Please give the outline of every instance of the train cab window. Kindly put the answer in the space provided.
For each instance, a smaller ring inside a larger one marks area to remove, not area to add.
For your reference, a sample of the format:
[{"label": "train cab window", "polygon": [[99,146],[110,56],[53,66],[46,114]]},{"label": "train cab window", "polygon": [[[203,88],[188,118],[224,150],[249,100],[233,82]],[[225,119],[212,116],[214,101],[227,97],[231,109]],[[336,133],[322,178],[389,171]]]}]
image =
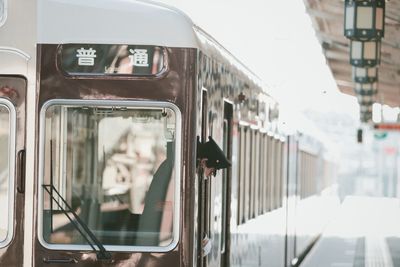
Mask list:
[{"label": "train cab window", "polygon": [[50,249],[72,249],[83,250],[88,244],[84,235],[93,234],[106,249],[112,251],[169,251],[176,245],[178,233],[179,177],[179,155],[178,151],[179,141],[180,117],[178,109],[171,104],[161,103],[118,102],[80,101],[60,103],[51,102],[42,109],[41,120],[41,188],[39,230],[43,244]]},{"label": "train cab window", "polygon": [[0,209],[2,210],[2,214],[0,217],[0,247],[4,247],[10,242],[13,235],[12,231],[13,219],[13,203],[14,195],[12,194],[13,190],[14,172],[14,159],[15,155],[14,151],[15,137],[15,120],[16,120],[14,107],[10,102],[4,99],[0,99],[0,151],[3,153],[0,161]]}]

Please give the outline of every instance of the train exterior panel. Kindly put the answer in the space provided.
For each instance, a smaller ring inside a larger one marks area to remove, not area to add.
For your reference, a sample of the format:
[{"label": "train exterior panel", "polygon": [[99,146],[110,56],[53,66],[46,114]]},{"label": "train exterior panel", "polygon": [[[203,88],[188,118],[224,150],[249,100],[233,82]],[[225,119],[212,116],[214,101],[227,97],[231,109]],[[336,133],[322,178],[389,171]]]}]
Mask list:
[{"label": "train exterior panel", "polygon": [[[187,16],[170,7],[145,1],[87,1],[39,0],[29,12],[19,4],[24,1],[11,1],[7,7],[7,20],[0,29],[0,94],[0,119],[9,126],[9,131],[1,132],[0,146],[10,151],[7,166],[0,166],[8,185],[9,223],[0,221],[0,263],[9,266],[163,266],[288,266],[298,263],[317,237],[324,222],[314,220],[321,214],[321,203],[327,199],[335,206],[333,187],[334,178],[327,170],[332,161],[325,157],[324,146],[313,137],[284,129],[279,114],[279,106],[259,79],[216,41],[190,21]],[[207,142],[210,136],[217,143],[232,165],[207,177],[197,158],[197,142]],[[17,19],[17,10],[23,10],[36,30],[13,36],[10,32],[16,28],[24,31]],[[310,222],[315,226],[313,231],[308,231]]]}]

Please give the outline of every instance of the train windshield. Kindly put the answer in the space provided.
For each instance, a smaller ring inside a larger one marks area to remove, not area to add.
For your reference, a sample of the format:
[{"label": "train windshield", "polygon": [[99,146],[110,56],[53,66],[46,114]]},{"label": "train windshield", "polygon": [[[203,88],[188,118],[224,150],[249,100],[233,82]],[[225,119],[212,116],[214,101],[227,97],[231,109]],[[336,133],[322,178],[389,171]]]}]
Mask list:
[{"label": "train windshield", "polygon": [[49,245],[73,245],[77,247],[88,244],[86,234],[90,231],[107,249],[124,251],[133,246],[145,246],[168,247],[174,240],[174,224],[178,223],[175,218],[177,211],[175,195],[177,179],[174,166],[176,166],[175,153],[177,121],[176,111],[169,107],[107,106],[89,105],[76,105],[54,104],[49,106],[42,115],[43,130],[42,145],[44,157],[42,169],[42,233],[44,241]]},{"label": "train windshield", "polygon": [[0,246],[5,245],[12,235],[11,230],[12,225],[11,220],[11,214],[13,207],[12,203],[10,202],[14,196],[11,196],[11,184],[13,179],[13,175],[12,166],[13,166],[11,153],[13,149],[11,144],[13,140],[12,139],[14,135],[12,132],[12,121],[10,109],[4,104],[0,102],[0,150],[2,153],[0,160],[0,210],[2,211],[2,215],[0,217]]}]

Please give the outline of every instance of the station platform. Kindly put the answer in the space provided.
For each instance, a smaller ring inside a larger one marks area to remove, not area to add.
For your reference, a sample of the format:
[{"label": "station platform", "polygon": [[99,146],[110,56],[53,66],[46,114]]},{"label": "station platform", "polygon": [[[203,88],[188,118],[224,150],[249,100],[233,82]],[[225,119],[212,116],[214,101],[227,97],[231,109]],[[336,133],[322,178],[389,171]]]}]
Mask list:
[{"label": "station platform", "polygon": [[399,199],[388,198],[356,197],[348,197],[344,200],[335,217],[328,225],[320,238],[303,261],[300,267],[395,267],[400,266],[400,203]]}]

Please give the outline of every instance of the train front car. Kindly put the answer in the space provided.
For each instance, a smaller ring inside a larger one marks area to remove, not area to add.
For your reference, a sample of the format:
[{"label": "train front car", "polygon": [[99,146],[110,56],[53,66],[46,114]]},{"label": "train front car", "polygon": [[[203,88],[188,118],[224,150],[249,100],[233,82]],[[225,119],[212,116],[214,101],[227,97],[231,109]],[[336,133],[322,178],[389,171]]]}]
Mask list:
[{"label": "train front car", "polygon": [[[301,203],[318,203],[316,196],[329,182],[331,178],[322,178],[322,158],[303,137],[285,134],[280,125],[278,104],[268,94],[260,80],[212,38],[194,25],[192,21],[179,11],[166,6],[145,1],[105,0],[60,0],[14,1],[0,0],[0,59],[0,148],[6,156],[0,163],[0,205],[5,215],[0,217],[0,266],[147,266],[206,267],[229,266],[287,266],[300,258],[317,233],[307,234],[307,220],[301,225],[301,218],[315,220],[302,211],[312,207]],[[214,152],[206,160],[215,160],[217,165],[210,169],[200,156],[199,149],[205,142],[219,147],[214,151],[225,159],[224,168]]]},{"label": "train front car", "polygon": [[38,6],[38,35],[37,139],[36,166],[37,172],[34,247],[34,266],[62,266],[70,264],[77,266],[191,266],[192,243],[190,239],[193,220],[190,196],[194,195],[192,181],[195,171],[194,149],[196,144],[195,121],[195,70],[197,54],[191,22],[184,16],[169,8],[139,1],[59,1],[41,0]]}]

